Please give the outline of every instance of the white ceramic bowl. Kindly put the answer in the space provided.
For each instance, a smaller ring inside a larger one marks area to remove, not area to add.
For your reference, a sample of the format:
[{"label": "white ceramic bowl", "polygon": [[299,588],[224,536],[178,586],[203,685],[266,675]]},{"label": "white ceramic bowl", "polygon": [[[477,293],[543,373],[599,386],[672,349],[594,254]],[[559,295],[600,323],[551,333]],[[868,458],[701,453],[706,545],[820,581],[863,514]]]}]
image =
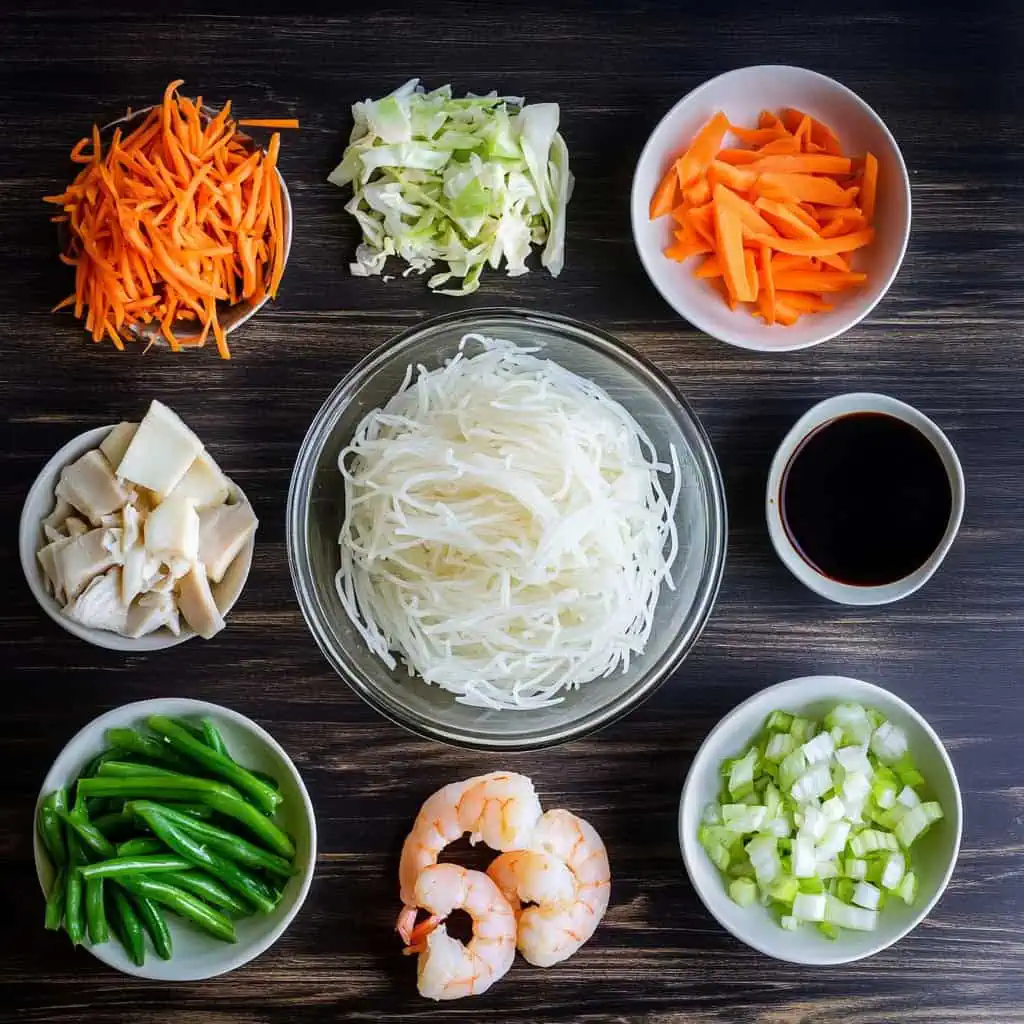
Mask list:
[{"label": "white ceramic bowl", "polygon": [[256,723],[235,711],[207,702],[183,698],[165,698],[127,704],[99,716],[78,732],[63,749],[43,781],[33,818],[34,853],[37,876],[45,894],[53,881],[53,871],[34,824],[42,798],[60,786],[70,786],[91,759],[107,748],[105,733],[109,728],[143,725],[147,717],[156,713],[173,717],[209,717],[217,725],[232,756],[247,768],[266,772],[277,780],[284,800],[275,820],[295,840],[297,873],[289,880],[279,904],[271,915],[255,914],[236,920],[237,943],[223,943],[168,912],[166,918],[172,935],[173,955],[167,962],[158,958],[147,940],[147,957],[142,968],[133,964],[116,938],[98,946],[84,945],[96,958],[124,973],[162,981],[190,981],[206,979],[231,971],[262,954],[283,934],[300,909],[308,893],[316,862],[317,834],[315,815],[307,790],[293,762],[274,738]]},{"label": "white ceramic bowl", "polygon": [[[820,965],[845,963],[871,956],[895,943],[925,919],[945,889],[956,863],[961,840],[963,813],[960,791],[952,763],[939,737],[917,711],[891,692],[860,680],[835,676],[810,676],[787,681],[762,690],[727,714],[709,734],[695,756],[683,787],[679,812],[679,840],[687,873],[700,899],[719,923],[737,939],[769,956],[794,963]],[[819,717],[839,702],[856,702],[876,709],[908,733],[910,751],[945,814],[912,848],[912,865],[919,878],[919,897],[910,908],[897,899],[889,901],[880,916],[876,932],[842,931],[839,938],[831,941],[810,925],[786,933],[762,905],[742,908],[730,899],[724,879],[698,842],[697,833],[706,806],[718,798],[721,782],[720,768],[723,760],[741,755],[760,730],[769,713],[776,709]]]},{"label": "white ceramic bowl", "polygon": [[[63,468],[99,445],[113,427],[108,425],[84,432],[67,443],[46,463],[27,494],[22,510],[19,526],[19,554],[25,578],[34,597],[46,614],[68,632],[98,647],[129,653],[163,650],[193,638],[196,634],[183,623],[178,636],[165,627],[139,638],[129,638],[110,631],[84,626],[64,615],[58,602],[46,589],[45,576],[35,554],[44,542],[41,522],[53,509],[55,501],[54,491]],[[234,559],[220,583],[210,585],[218,610],[225,617],[237,601],[244,587],[250,571],[255,542],[253,535]],[[244,493],[230,478],[228,482],[236,498],[247,500]]]},{"label": "white ceramic bowl", "polygon": [[[933,576],[946,556],[958,532],[964,511],[966,486],[963,471],[957,455],[948,438],[934,422],[914,407],[889,396],[873,393],[851,393],[830,398],[814,406],[798,420],[779,446],[770,468],[766,496],[766,512],[769,535],[779,558],[800,582],[823,597],[841,604],[861,606],[881,605],[899,600],[915,592]],[[948,474],[952,496],[952,506],[946,529],[938,546],[925,563],[913,573],[895,582],[877,586],[861,586],[845,584],[824,576],[807,562],[794,546],[783,524],[781,508],[781,490],[786,469],[794,453],[811,433],[837,417],[864,412],[886,414],[914,426],[931,442],[940,456]]]},{"label": "white ceramic bowl", "polygon": [[[863,319],[885,295],[902,263],[910,233],[911,201],[908,174],[898,146],[880,117],[854,93],[829,77],[799,67],[766,65],[737,69],[711,79],[681,99],[661,120],[644,146],[634,175],[631,198],[631,217],[634,240],[641,260],[654,285],[676,312],[707,334],[741,348],[767,352],[780,352],[807,348],[837,336]],[[708,282],[692,276],[697,260],[680,264],[666,258],[662,252],[672,241],[673,224],[668,216],[652,222],[648,213],[651,196],[672,161],[684,150],[699,128],[717,111],[724,111],[733,124],[755,127],[760,110],[778,111],[781,107],[795,107],[829,124],[839,137],[845,153],[858,156],[870,150],[880,161],[875,241],[857,254],[853,266],[868,273],[866,285],[834,296],[834,311],[802,316],[795,326],[767,326],[743,308],[732,312]]]}]

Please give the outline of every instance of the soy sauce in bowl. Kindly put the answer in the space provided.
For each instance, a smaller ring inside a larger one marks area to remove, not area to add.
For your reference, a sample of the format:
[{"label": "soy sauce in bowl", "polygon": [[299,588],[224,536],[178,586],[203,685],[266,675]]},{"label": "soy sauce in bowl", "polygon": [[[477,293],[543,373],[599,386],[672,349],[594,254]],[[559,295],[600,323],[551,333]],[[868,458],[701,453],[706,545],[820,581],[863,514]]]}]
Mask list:
[{"label": "soy sauce in bowl", "polygon": [[875,412],[857,412],[839,416],[821,425],[804,439],[789,460],[781,479],[780,508],[783,527],[793,547],[816,572],[841,584],[866,587],[879,586],[899,581],[921,568],[941,544],[953,511],[953,494],[948,471],[936,446],[916,427],[892,415]]}]

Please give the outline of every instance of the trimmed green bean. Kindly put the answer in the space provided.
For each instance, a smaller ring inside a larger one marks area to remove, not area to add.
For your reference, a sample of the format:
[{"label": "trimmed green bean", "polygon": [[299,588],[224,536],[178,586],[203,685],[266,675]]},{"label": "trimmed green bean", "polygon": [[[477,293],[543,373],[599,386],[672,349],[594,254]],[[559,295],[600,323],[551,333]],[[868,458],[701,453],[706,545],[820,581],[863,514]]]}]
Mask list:
[{"label": "trimmed green bean", "polygon": [[187,732],[200,742],[206,743],[205,732],[201,725],[179,717],[168,719],[176,725]]},{"label": "trimmed green bean", "polygon": [[125,806],[130,810],[148,810],[159,814],[180,829],[203,843],[214,851],[237,863],[253,868],[261,869],[287,880],[297,872],[290,861],[255,845],[232,833],[205,822],[195,820],[164,805],[148,801],[134,801]]},{"label": "trimmed green bean", "polygon": [[135,779],[94,778],[79,780],[78,791],[85,790],[86,795],[117,797],[128,799],[144,799],[199,800],[217,811],[242,823],[273,851],[287,858],[294,856],[295,848],[290,838],[277,826],[250,804],[243,800],[238,792],[225,784],[192,777],[180,777],[143,776]]},{"label": "trimmed green bean", "polygon": [[237,914],[251,914],[250,907],[242,901],[216,879],[201,869],[193,868],[185,872],[169,872],[161,874],[161,880],[196,895],[217,908]]},{"label": "trimmed green bean", "polygon": [[[92,944],[97,945],[109,941],[109,929],[104,906],[104,886],[102,877],[85,879],[85,911],[89,937]],[[83,868],[79,870],[83,872],[89,868]]]},{"label": "trimmed green bean", "polygon": [[63,867],[57,870],[47,896],[44,923],[46,930],[56,931],[60,930],[63,920],[65,904],[65,895],[67,875],[67,869]]},{"label": "trimmed green bean", "polygon": [[147,720],[151,729],[160,734],[177,750],[234,786],[249,797],[265,814],[272,814],[283,799],[279,793],[258,779],[228,756],[222,755],[194,737],[191,733],[165,716],[153,715]]},{"label": "trimmed green bean", "polygon": [[242,871],[236,864],[211,851],[204,842],[198,841],[176,826],[152,807],[143,808],[133,805],[133,809],[143,818],[153,831],[170,849],[192,863],[205,869],[263,913],[269,913],[275,908],[280,896],[266,884]]},{"label": "trimmed green bean", "polygon": [[111,839],[113,835],[124,829],[137,830],[138,824],[133,816],[121,810],[121,811],[104,814],[92,819],[92,823],[106,838]]},{"label": "trimmed green bean", "polygon": [[145,929],[148,933],[158,956],[164,960],[170,960],[173,952],[171,935],[162,911],[155,901],[137,892],[132,892],[131,898]]},{"label": "trimmed green bean", "polygon": [[88,865],[79,869],[83,879],[118,877],[126,874],[155,873],[166,871],[188,870],[191,865],[190,861],[184,857],[171,854],[145,856],[115,857]]},{"label": "trimmed green bean", "polygon": [[145,943],[143,926],[135,909],[124,892],[117,886],[112,886],[111,891],[111,902],[113,911],[110,918],[115,933],[125,949],[129,957],[136,966],[143,966],[145,961]]},{"label": "trimmed green bean", "polygon": [[80,866],[87,862],[77,834],[71,828],[67,828],[65,839],[68,851],[68,872],[65,889],[64,926],[74,946],[80,944],[84,940],[85,928],[83,909],[83,895],[84,883],[80,873]]},{"label": "trimmed green bean", "polygon": [[204,740],[208,746],[216,752],[225,757],[231,757],[225,742],[220,732],[211,719],[207,718],[203,718],[200,723]]},{"label": "trimmed green bean", "polygon": [[166,848],[158,839],[147,837],[135,837],[117,845],[115,855],[119,858],[166,853]]},{"label": "trimmed green bean", "polygon": [[67,851],[64,835],[64,830],[60,813],[67,810],[67,792],[62,786],[46,796],[40,804],[37,822],[38,831],[49,856],[54,866],[60,868],[67,864]]},{"label": "trimmed green bean", "polygon": [[117,883],[135,896],[141,895],[169,908],[179,915],[188,919],[216,937],[228,942],[236,942],[234,926],[230,919],[191,894],[161,881],[142,875],[137,876],[125,876]]},{"label": "trimmed green bean", "polygon": [[110,747],[103,751],[91,760],[86,767],[80,774],[80,777],[92,777],[96,775],[99,768],[103,763],[109,760],[131,760],[133,756],[132,751],[115,747]]},{"label": "trimmed green bean", "polygon": [[188,761],[179,754],[169,745],[154,737],[145,735],[133,729],[127,728],[113,728],[106,731],[106,739],[112,746],[153,761],[178,769],[188,770]]},{"label": "trimmed green bean", "polygon": [[90,849],[103,858],[114,857],[115,847],[87,818],[84,809],[80,812],[61,812],[60,816],[85,844]]},{"label": "trimmed green bean", "polygon": [[170,769],[153,765],[142,765],[129,762],[110,760],[100,765],[96,777],[134,778],[141,776],[166,776],[181,777],[183,773]]}]

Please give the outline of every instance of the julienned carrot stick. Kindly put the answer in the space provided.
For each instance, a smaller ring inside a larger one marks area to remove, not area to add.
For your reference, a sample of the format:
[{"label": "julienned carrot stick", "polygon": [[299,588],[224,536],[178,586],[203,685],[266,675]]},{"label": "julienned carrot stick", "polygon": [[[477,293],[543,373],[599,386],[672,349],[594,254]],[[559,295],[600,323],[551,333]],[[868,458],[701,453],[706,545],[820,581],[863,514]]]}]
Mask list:
[{"label": "julienned carrot stick", "polygon": [[[878,163],[872,155],[854,159],[843,154],[837,138],[827,125],[792,107],[777,116],[764,110],[754,130],[729,124],[721,113],[711,118],[665,175],[651,202],[652,217],[669,213],[677,226],[665,256],[681,261],[704,255],[694,274],[723,295],[732,310],[742,303],[754,303],[754,315],[771,324],[792,325],[803,315],[833,308],[820,296],[863,285],[867,275],[851,269],[845,257],[874,241],[873,215],[877,204]],[[720,148],[727,133],[741,145]]]},{"label": "julienned carrot stick", "polygon": [[[118,349],[145,324],[158,323],[172,351],[204,344],[211,332],[223,359],[230,356],[216,303],[260,300],[265,294],[276,295],[283,270],[284,236],[279,178],[275,166],[281,136],[273,134],[267,152],[251,151],[229,116],[230,103],[211,119],[202,114],[202,102],[178,95],[179,80],[168,85],[162,102],[127,136],[117,128],[104,154],[98,129],[74,146],[71,160],[85,165],[62,195],[45,198],[61,206],[68,221],[69,245],[61,260],[75,267],[75,293],[57,307],[73,306],[96,342],[107,336]],[[182,324],[196,324],[198,337],[178,336]],[[271,128],[279,123],[268,119],[260,123]]]},{"label": "julienned carrot stick", "polygon": [[237,124],[241,126],[256,127],[274,129],[297,129],[300,127],[299,120],[294,118],[282,118],[278,119],[270,118],[246,118],[238,120]]}]

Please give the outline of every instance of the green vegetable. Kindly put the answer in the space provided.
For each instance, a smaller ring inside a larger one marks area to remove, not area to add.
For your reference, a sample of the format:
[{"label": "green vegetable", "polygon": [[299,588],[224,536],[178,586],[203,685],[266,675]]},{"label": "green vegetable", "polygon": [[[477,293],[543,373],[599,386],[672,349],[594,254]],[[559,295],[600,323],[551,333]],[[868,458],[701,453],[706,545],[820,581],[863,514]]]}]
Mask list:
[{"label": "green vegetable", "polygon": [[67,792],[62,786],[45,797],[39,807],[37,827],[45,848],[54,866],[60,868],[67,864],[67,852],[61,814],[67,811]]},{"label": "green vegetable", "polygon": [[757,899],[757,887],[755,883],[749,879],[745,878],[738,878],[731,882],[729,886],[729,894],[733,901],[742,907],[747,907],[753,905]]},{"label": "green vegetable", "polygon": [[250,913],[249,907],[213,877],[200,869],[193,869],[183,872],[169,872],[161,874],[161,880],[169,884],[192,893],[213,906],[240,915]]},{"label": "green vegetable", "polygon": [[79,870],[85,880],[85,911],[89,937],[91,944],[96,945],[106,942],[109,938],[109,929],[104,906],[104,886],[102,877],[86,878],[85,873],[90,868],[86,867]]},{"label": "green vegetable", "polygon": [[208,718],[201,719],[201,728],[204,740],[209,747],[219,754],[225,757],[231,757],[221,734],[214,723]]},{"label": "green vegetable", "polygon": [[272,814],[281,802],[281,795],[225,755],[218,753],[165,716],[153,715],[148,720],[149,726],[180,752],[235,787],[247,796],[266,814]]},{"label": "green vegetable", "polygon": [[137,837],[116,845],[116,854],[117,858],[144,856],[165,853],[167,848],[158,839],[145,837]]},{"label": "green vegetable", "polygon": [[[380,100],[354,104],[354,126],[342,160],[327,180],[343,188],[351,183],[354,195],[346,207],[362,228],[363,240],[350,267],[353,276],[381,275],[389,255],[399,255],[418,274],[440,262],[445,270],[430,277],[427,286],[444,294],[465,295],[476,290],[485,264],[497,270],[503,261],[510,277],[528,272],[526,261],[533,245],[544,245],[540,262],[556,278],[564,265],[565,214],[573,182],[564,141],[558,131],[558,104],[548,103],[525,106],[522,98],[491,96],[453,99],[450,85],[426,93],[414,79]],[[462,280],[459,288],[441,288],[453,278]]]},{"label": "green vegetable", "polygon": [[138,892],[132,892],[132,899],[143,925],[148,934],[159,957],[164,960],[169,960],[172,956],[172,938],[163,914],[156,902],[148,897]]},{"label": "green vegetable", "polygon": [[118,880],[118,884],[134,896],[142,896],[162,905],[193,922],[210,934],[226,942],[236,942],[234,926],[230,919],[191,894],[166,883],[143,875],[126,875]]},{"label": "green vegetable", "polygon": [[60,868],[56,872],[47,896],[44,923],[46,930],[56,931],[60,930],[63,920],[65,905],[65,895],[67,876],[67,868]]},{"label": "green vegetable", "polygon": [[86,846],[99,856],[104,858],[114,856],[115,846],[88,820],[84,810],[68,812],[64,811],[60,812],[61,819],[77,834],[78,838],[84,842]]},{"label": "green vegetable", "polygon": [[108,917],[114,931],[135,966],[142,966],[145,961],[145,942],[143,926],[135,909],[123,891],[117,886],[112,886],[108,908]]},{"label": "green vegetable", "polygon": [[68,871],[65,890],[64,923],[65,929],[73,945],[78,945],[84,940],[85,926],[83,910],[83,890],[84,884],[79,869],[86,861],[78,836],[72,829],[68,828],[65,835],[68,853]]},{"label": "green vegetable", "polygon": [[95,777],[108,778],[134,778],[143,776],[182,777],[182,772],[158,766],[138,763],[109,760],[100,765]]},{"label": "green vegetable", "polygon": [[108,877],[118,877],[129,874],[152,873],[186,870],[191,866],[190,861],[182,857],[170,854],[158,855],[117,857],[94,863],[80,869],[81,876],[86,879],[100,879]]},{"label": "green vegetable", "polygon": [[151,736],[147,736],[133,729],[121,728],[107,729],[106,738],[114,746],[140,756],[149,762],[157,762],[177,770],[188,771],[188,761],[161,740]]}]

